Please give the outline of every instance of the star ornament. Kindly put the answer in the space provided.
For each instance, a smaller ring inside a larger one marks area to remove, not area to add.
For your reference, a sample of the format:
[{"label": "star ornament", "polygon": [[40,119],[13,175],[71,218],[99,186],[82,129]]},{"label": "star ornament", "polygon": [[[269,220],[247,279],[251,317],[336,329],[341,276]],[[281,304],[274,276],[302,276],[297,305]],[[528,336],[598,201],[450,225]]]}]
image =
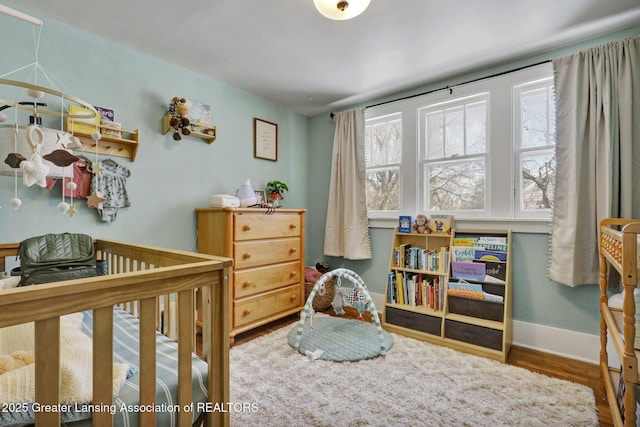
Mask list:
[{"label": "star ornament", "polygon": [[69,205],[69,210],[68,208],[67,214],[71,217],[73,217],[74,214],[77,213],[77,209],[76,209],[74,204],[73,203]]},{"label": "star ornament", "polygon": [[104,168],[101,162],[97,162],[92,165],[92,170],[95,176],[101,173],[104,169]]},{"label": "star ornament", "polygon": [[87,197],[87,204],[88,208],[102,209],[103,203],[107,200],[103,197],[102,197],[99,191],[94,191],[91,195]]}]

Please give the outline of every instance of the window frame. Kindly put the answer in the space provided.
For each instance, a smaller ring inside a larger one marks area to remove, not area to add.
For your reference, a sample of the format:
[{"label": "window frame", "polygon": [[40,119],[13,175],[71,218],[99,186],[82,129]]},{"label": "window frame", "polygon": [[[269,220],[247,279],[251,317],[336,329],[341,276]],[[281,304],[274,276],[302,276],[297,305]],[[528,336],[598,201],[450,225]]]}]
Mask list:
[{"label": "window frame", "polygon": [[[551,214],[550,210],[523,210],[522,207],[522,159],[523,155],[552,150],[555,150],[555,143],[549,144],[549,137],[547,134],[547,144],[543,146],[525,148],[521,146],[523,124],[521,96],[524,93],[536,90],[545,89],[547,96],[551,98],[550,103],[555,103],[554,96],[553,76],[547,77],[513,86],[513,101],[514,99],[513,111],[514,123],[512,127],[513,133],[513,154],[514,170],[518,171],[514,184],[514,218],[523,218],[550,219]],[[555,117],[553,117],[553,122],[549,111],[547,111],[547,129],[551,129],[552,125],[554,125]],[[546,107],[549,108],[549,102]]]},{"label": "window frame", "polygon": [[[455,86],[435,90],[416,96],[368,107],[365,111],[365,120],[397,112],[402,113],[402,157],[400,173],[400,212],[380,212],[369,216],[370,227],[390,228],[397,227],[398,215],[415,215],[421,213],[430,214],[422,208],[424,194],[423,181],[423,172],[419,162],[423,155],[422,150],[419,108],[489,91],[489,103],[487,109],[487,179],[494,184],[487,186],[485,198],[489,201],[483,215],[473,214],[465,215],[458,211],[451,212],[455,218],[455,227],[462,228],[509,229],[520,232],[549,233],[550,212],[545,210],[545,215],[525,217],[515,214],[515,182],[519,177],[514,175],[520,168],[516,168],[514,152],[514,106],[513,91],[515,86],[553,76],[552,66],[550,62],[540,64]],[[491,141],[495,139],[506,141],[509,150],[498,150]]]}]

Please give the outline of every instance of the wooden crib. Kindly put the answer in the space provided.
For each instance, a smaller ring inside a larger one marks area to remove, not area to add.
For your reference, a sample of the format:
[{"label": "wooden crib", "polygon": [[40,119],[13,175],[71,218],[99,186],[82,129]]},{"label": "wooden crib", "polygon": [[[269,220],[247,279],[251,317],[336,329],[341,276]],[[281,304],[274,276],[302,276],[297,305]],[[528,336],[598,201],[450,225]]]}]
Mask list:
[{"label": "wooden crib", "polygon": [[[113,335],[114,306],[122,306],[139,318],[139,382],[140,405],[153,405],[156,400],[156,331],[177,331],[177,361],[178,391],[177,404],[184,408],[192,403],[192,358],[196,343],[196,323],[202,327],[202,354],[207,363],[207,401],[216,404],[229,401],[229,335],[228,278],[232,260],[203,254],[157,248],[106,240],[95,240],[97,259],[107,260],[109,274],[104,276],[2,290],[0,301],[0,328],[33,321],[35,334],[35,400],[41,405],[59,405],[60,317],[71,313],[91,311],[93,315],[93,405],[112,405]],[[36,412],[36,426],[60,425],[60,412]],[[208,426],[229,425],[229,413],[225,411],[206,411]],[[16,256],[19,243],[0,244],[0,271],[5,271],[5,258]],[[108,412],[95,412],[92,417],[93,425],[111,427],[114,417]],[[139,425],[156,425],[156,414],[152,411],[139,413]],[[180,426],[192,425],[192,414],[182,410],[177,416]],[[203,302],[196,313],[196,300]]]}]

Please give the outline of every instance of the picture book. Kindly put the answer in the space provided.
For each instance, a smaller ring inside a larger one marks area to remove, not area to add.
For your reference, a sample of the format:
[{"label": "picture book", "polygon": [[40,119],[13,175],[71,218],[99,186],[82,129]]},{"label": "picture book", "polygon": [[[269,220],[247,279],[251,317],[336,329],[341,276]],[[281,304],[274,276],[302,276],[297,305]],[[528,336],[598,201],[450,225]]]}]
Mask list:
[{"label": "picture book", "polygon": [[[67,118],[66,125],[66,132],[77,132],[91,134],[99,129],[100,116],[99,114],[94,117],[86,118]],[[73,104],[69,106],[69,115],[84,115],[89,116],[94,113],[90,109]]]},{"label": "picture book", "polygon": [[399,217],[399,227],[398,231],[402,233],[411,233],[412,229],[412,217],[410,216],[403,215]]},{"label": "picture book", "polygon": [[468,246],[451,246],[452,261],[457,262],[471,262],[475,259],[475,255],[476,251],[474,247]]},{"label": "picture book", "polygon": [[486,276],[484,280],[487,282],[498,283],[504,284],[506,281],[506,262],[500,262],[480,260],[476,260],[473,262],[480,262],[485,264],[486,268]]},{"label": "picture book", "polygon": [[97,106],[93,106],[100,115],[100,118],[102,122],[106,121],[110,122],[114,122],[115,120],[115,115],[114,110],[102,107]]},{"label": "picture book", "polygon": [[190,106],[187,117],[188,117],[190,121],[189,128],[194,132],[198,132],[202,133],[204,127],[209,127],[211,124],[211,106],[207,104],[201,103],[194,103]]},{"label": "picture book", "polygon": [[451,266],[452,276],[456,278],[469,279],[473,280],[480,281],[484,280],[486,275],[486,265],[483,263],[479,263],[457,262],[452,261]]},{"label": "picture book", "polygon": [[487,261],[502,262],[506,262],[507,258],[507,253],[505,252],[485,250],[475,250],[475,259],[478,260]]},{"label": "picture book", "polygon": [[436,234],[451,234],[452,231],[454,218],[453,215],[431,215],[428,222],[429,226],[429,232]]}]

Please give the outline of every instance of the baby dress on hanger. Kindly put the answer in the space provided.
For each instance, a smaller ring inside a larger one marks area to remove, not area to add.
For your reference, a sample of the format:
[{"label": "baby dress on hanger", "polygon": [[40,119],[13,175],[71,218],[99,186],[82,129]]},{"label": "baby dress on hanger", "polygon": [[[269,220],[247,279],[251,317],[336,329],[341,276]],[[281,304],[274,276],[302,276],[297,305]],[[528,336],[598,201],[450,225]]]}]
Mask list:
[{"label": "baby dress on hanger", "polygon": [[129,169],[120,165],[112,159],[108,159],[101,162],[102,169],[98,174],[94,174],[91,183],[90,195],[97,191],[106,200],[102,203],[102,207],[97,209],[103,222],[111,222],[115,221],[118,210],[131,205],[126,188],[126,180],[130,175]]}]

